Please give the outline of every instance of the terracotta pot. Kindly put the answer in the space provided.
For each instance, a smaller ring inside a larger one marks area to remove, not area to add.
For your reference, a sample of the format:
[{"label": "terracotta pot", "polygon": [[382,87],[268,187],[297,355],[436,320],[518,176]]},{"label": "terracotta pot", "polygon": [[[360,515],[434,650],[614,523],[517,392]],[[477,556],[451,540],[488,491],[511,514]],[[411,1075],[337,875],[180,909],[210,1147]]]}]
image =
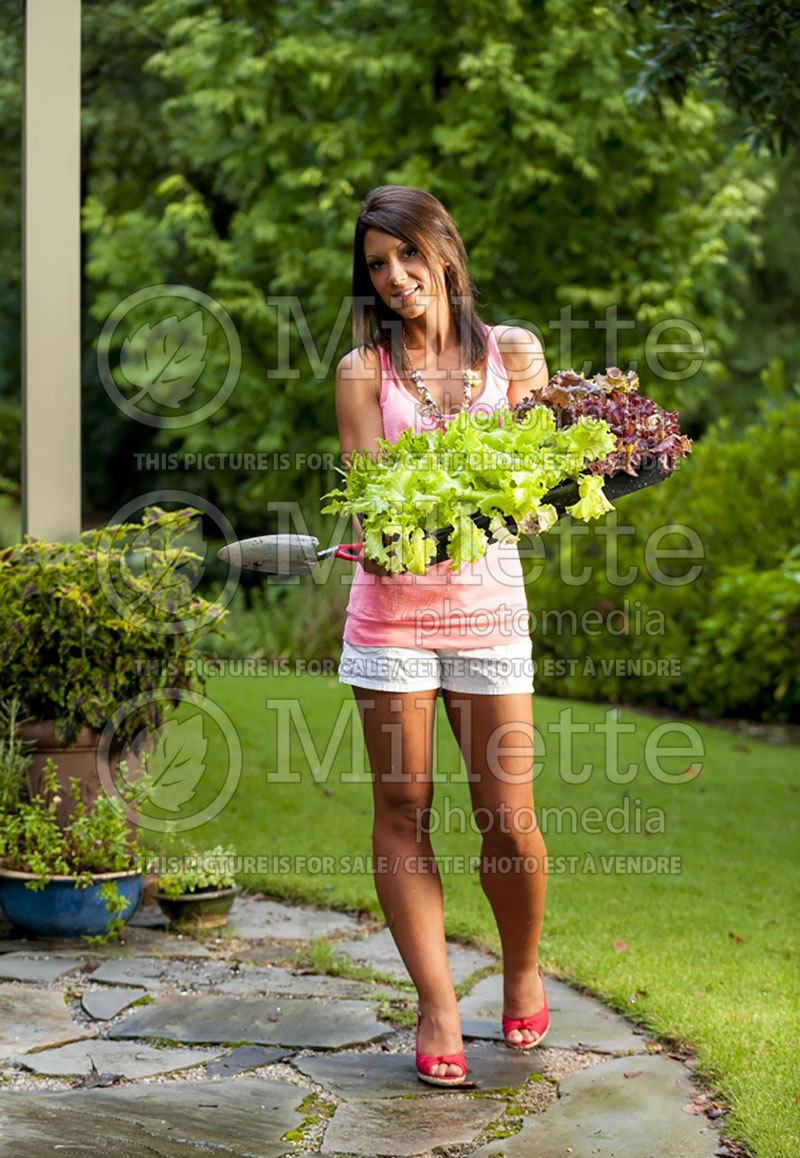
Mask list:
[{"label": "terracotta pot", "polygon": [[145,873],[144,878],[142,900],[141,902],[142,906],[149,906],[155,903],[154,893],[156,889],[158,880],[158,874],[152,873]]},{"label": "terracotta pot", "polygon": [[[40,793],[46,802],[50,797],[44,790],[44,766],[49,756],[58,766],[56,771],[61,799],[56,812],[57,823],[63,827],[69,822],[76,802],[70,794],[70,777],[78,777],[81,800],[88,811],[104,791],[98,768],[98,753],[101,731],[87,726],[81,728],[73,745],[65,750],[56,740],[54,720],[28,724],[18,725],[17,732],[21,739],[36,740],[37,747],[31,750],[32,762],[27,771],[28,787],[31,797]],[[109,764],[112,777],[116,775],[123,744],[113,742],[109,752]],[[142,768],[140,758],[130,755],[127,761],[129,772],[134,773]],[[136,825],[130,818],[127,822],[132,835],[136,832]]]}]

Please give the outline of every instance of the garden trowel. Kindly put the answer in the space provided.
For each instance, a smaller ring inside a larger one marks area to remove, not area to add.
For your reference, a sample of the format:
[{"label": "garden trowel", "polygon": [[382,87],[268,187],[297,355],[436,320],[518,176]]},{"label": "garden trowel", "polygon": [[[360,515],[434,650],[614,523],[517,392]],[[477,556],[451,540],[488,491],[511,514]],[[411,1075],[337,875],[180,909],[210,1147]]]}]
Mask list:
[{"label": "garden trowel", "polygon": [[310,574],[318,562],[331,555],[352,562],[359,560],[362,543],[343,544],[318,551],[319,541],[314,535],[275,534],[255,537],[227,544],[218,551],[218,558],[237,567],[278,575]]}]

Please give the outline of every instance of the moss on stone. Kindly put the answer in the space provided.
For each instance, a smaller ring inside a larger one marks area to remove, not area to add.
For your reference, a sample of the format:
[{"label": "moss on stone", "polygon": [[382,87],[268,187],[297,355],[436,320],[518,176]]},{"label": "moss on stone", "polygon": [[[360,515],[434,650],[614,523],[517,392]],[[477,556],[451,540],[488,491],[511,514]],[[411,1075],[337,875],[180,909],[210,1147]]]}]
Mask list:
[{"label": "moss on stone", "polygon": [[336,1105],[323,1099],[320,1093],[312,1090],[301,1102],[296,1111],[303,1115],[303,1121],[299,1126],[283,1134],[281,1140],[302,1145],[306,1144],[309,1131],[332,1117],[336,1109]]},{"label": "moss on stone", "polygon": [[154,997],[149,993],[144,995],[140,998],[126,1006],[124,1010],[128,1011],[133,1008],[146,1005],[154,1001]]}]

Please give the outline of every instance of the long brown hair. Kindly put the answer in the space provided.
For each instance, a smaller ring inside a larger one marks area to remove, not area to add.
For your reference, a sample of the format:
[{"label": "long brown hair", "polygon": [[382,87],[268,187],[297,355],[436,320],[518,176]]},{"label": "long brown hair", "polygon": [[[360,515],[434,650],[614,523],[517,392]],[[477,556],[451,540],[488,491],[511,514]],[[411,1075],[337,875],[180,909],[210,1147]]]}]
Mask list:
[{"label": "long brown hair", "polygon": [[387,185],[374,188],[363,200],[355,228],[352,295],[353,303],[353,335],[355,341],[377,351],[379,345],[385,349],[398,375],[403,376],[401,333],[403,317],[387,305],[375,291],[364,252],[364,235],[369,228],[375,228],[414,246],[432,271],[438,266],[443,272],[451,319],[458,333],[468,368],[485,370],[487,355],[486,331],[472,304],[478,292],[468,269],[466,249],[449,212],[435,196],[419,188],[408,186]]}]

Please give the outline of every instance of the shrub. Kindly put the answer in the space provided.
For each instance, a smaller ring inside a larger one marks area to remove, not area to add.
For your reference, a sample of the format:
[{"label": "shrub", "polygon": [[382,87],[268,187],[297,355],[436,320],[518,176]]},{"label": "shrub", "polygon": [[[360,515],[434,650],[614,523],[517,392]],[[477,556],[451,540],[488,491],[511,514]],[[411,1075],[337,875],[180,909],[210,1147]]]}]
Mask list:
[{"label": "shrub", "polygon": [[[760,406],[760,418],[737,434],[723,417],[695,445],[691,460],[680,462],[669,481],[620,501],[616,510],[590,527],[575,527],[565,518],[535,548],[546,555],[528,590],[537,668],[536,690],[544,694],[586,699],[652,703],[706,716],[741,714],[787,721],[798,718],[796,585],[793,549],[800,541],[800,402],[791,400],[779,407]],[[602,661],[650,659],[676,665],[673,675],[637,675],[635,667],[617,673]],[[696,546],[698,559],[658,560],[654,547],[687,549],[687,543]],[[563,576],[578,575],[587,566],[592,570],[586,582],[571,583]],[[595,674],[584,674],[587,655],[595,664]],[[615,581],[608,567],[612,561],[623,581]],[[558,668],[551,660],[575,660]]]},{"label": "shrub", "polygon": [[[40,721],[55,720],[57,742],[69,748],[83,725],[101,729],[119,706],[138,694],[163,686],[194,688],[194,678],[186,663],[201,638],[219,631],[217,623],[227,612],[194,593],[200,557],[179,540],[189,532],[197,514],[191,507],[171,512],[150,506],[139,523],[120,524],[82,532],[79,542],[51,543],[27,535],[24,542],[0,552],[0,697],[19,696],[27,716]],[[170,705],[155,699],[131,711],[119,725],[115,734],[120,741],[131,741],[143,727],[158,727]]]}]

